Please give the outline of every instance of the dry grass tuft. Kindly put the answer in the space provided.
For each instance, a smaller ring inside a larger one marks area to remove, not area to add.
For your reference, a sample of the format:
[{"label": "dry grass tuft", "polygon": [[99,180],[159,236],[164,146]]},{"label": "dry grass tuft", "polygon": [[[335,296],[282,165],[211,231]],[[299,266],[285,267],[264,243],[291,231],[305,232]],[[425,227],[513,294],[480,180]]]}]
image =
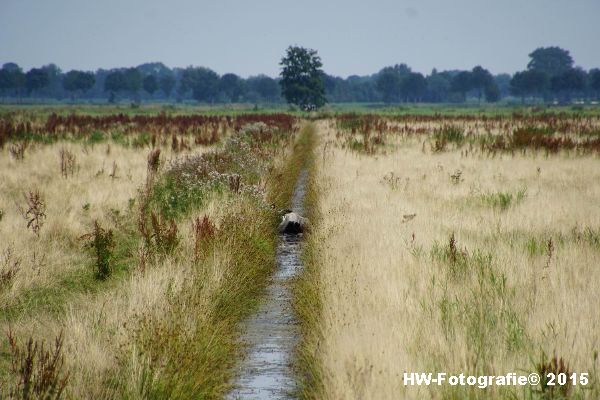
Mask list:
[{"label": "dry grass tuft", "polygon": [[536,365],[536,369],[541,378],[540,387],[541,396],[545,399],[564,399],[568,398],[572,390],[572,381],[571,379],[572,371],[570,371],[568,363],[561,357],[559,358],[555,355],[549,358],[544,354],[542,354],[542,360]]},{"label": "dry grass tuft", "polygon": [[69,175],[73,176],[75,172],[77,165],[76,160],[76,156],[72,152],[65,148],[61,148],[59,152],[60,160],[60,167],[61,175],[66,179]]},{"label": "dry grass tuft", "polygon": [[36,190],[31,190],[26,194],[22,194],[26,202],[26,209],[21,208],[20,210],[23,217],[27,222],[27,228],[30,228],[38,237],[41,228],[46,218],[46,204],[43,197],[37,188]]},{"label": "dry grass tuft", "polygon": [[194,234],[194,258],[197,262],[201,257],[205,256],[208,249],[209,242],[214,238],[217,229],[215,225],[209,218],[206,214],[202,218],[196,217],[192,222],[192,230]]}]

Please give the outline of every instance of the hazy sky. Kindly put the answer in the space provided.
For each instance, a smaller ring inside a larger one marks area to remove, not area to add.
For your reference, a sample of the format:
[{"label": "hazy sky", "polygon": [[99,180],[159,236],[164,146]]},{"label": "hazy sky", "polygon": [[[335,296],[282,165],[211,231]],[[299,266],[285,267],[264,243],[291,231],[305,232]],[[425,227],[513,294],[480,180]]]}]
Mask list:
[{"label": "hazy sky", "polygon": [[370,74],[387,65],[404,62],[417,71],[427,73],[434,67],[441,69],[468,69],[480,64],[494,72],[513,72],[526,66],[529,52],[540,46],[558,45],[571,51],[577,65],[587,68],[600,67],[600,0],[373,0],[369,1],[345,0],[210,0],[0,0],[0,63],[15,61],[25,69],[53,62],[66,71],[72,68],[94,70],[100,67],[134,66],[144,62],[161,61],[170,67],[194,65],[206,66],[220,73],[232,72],[245,76],[262,73],[273,76],[279,73],[279,61],[287,45],[296,44],[317,49],[328,73],[341,76]]}]

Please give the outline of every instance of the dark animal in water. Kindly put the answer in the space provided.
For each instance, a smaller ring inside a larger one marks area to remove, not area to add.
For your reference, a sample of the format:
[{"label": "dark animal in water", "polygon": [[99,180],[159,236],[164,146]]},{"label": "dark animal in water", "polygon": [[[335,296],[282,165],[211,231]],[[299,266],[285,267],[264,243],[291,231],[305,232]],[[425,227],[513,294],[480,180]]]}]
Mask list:
[{"label": "dark animal in water", "polygon": [[308,227],[308,219],[303,217],[298,214],[293,212],[290,210],[284,210],[284,214],[278,228],[279,233],[298,234],[304,232]]}]

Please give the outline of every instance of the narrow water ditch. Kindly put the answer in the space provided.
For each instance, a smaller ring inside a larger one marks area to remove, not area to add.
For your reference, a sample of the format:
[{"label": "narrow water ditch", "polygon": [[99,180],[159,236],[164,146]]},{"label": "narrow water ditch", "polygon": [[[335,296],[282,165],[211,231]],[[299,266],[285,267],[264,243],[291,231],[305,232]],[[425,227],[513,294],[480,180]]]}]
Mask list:
[{"label": "narrow water ditch", "polygon": [[[266,291],[265,297],[257,312],[244,322],[242,328],[244,333],[241,340],[247,345],[246,358],[241,361],[237,367],[233,390],[227,395],[225,399],[290,399],[296,387],[292,366],[292,357],[300,335],[299,327],[292,308],[291,281],[301,272],[302,266],[301,260],[302,234],[281,234],[277,246],[276,259],[277,269]],[[304,216],[304,202],[308,171],[303,169],[298,179],[290,206],[294,212]]]}]

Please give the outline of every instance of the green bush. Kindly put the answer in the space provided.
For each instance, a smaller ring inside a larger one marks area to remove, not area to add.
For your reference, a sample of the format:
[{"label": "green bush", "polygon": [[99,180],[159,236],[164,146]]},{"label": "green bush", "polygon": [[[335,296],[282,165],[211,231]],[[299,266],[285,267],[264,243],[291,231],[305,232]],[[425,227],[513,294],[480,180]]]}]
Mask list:
[{"label": "green bush", "polygon": [[112,272],[111,262],[112,256],[112,250],[115,245],[112,230],[106,230],[101,227],[97,220],[94,223],[94,228],[92,232],[81,237],[88,241],[86,245],[94,251],[95,258],[94,269],[95,275],[97,279],[104,280],[110,276]]}]

